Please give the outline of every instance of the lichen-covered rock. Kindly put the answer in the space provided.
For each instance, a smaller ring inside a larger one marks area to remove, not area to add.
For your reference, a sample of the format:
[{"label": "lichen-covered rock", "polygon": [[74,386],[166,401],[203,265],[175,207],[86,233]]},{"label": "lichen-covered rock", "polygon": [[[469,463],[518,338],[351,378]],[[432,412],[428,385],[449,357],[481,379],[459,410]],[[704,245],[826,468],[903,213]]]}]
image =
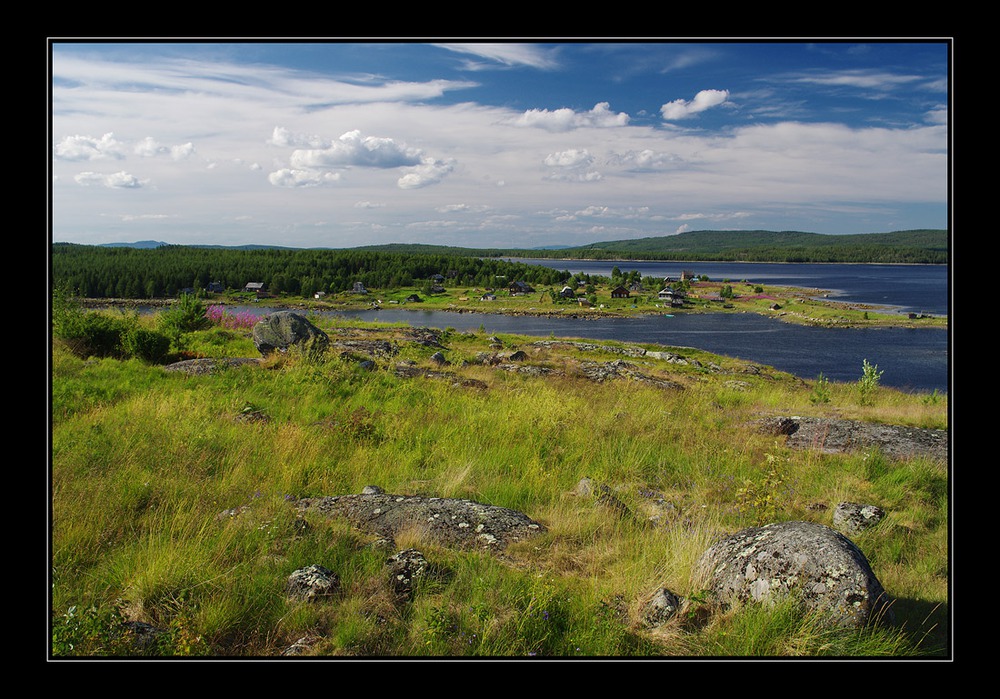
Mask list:
[{"label": "lichen-covered rock", "polygon": [[326,351],[330,343],[328,335],[317,327],[301,314],[290,311],[279,311],[266,316],[256,323],[252,331],[252,339],[259,352],[265,356],[278,352],[284,352],[293,346],[301,346],[310,354]]},{"label": "lichen-covered rock", "polygon": [[411,548],[399,552],[388,558],[387,563],[390,569],[390,582],[394,593],[399,600],[406,601],[412,598],[414,585],[417,580],[427,574],[428,568],[428,562],[420,551]]},{"label": "lichen-covered rock", "polygon": [[311,565],[305,568],[294,571],[289,577],[286,584],[286,590],[290,598],[310,602],[315,602],[321,598],[335,594],[339,587],[339,579],[336,574],[320,565]]},{"label": "lichen-covered rock", "polygon": [[808,522],[784,522],[742,530],[710,547],[699,560],[697,574],[704,582],[704,588],[723,606],[746,603],[771,603],[793,594],[808,610],[819,612],[837,626],[859,627],[878,620],[891,621],[890,600],[862,552],[842,534],[826,526]]},{"label": "lichen-covered rock", "polygon": [[836,528],[848,534],[857,534],[878,524],[886,515],[885,511],[877,506],[848,502],[841,502],[836,505],[833,515],[833,523]]},{"label": "lichen-covered rock", "polygon": [[373,535],[394,539],[398,533],[404,531],[423,534],[436,543],[463,548],[502,549],[513,542],[532,537],[546,531],[545,527],[519,512],[505,508],[459,499],[397,495],[379,492],[369,492],[361,494],[300,499],[296,505],[304,512],[315,512],[329,516],[344,518],[357,528]]},{"label": "lichen-covered rock", "polygon": [[659,588],[648,602],[643,606],[642,615],[643,622],[647,627],[654,628],[661,626],[675,616],[681,605],[681,599],[667,588]]},{"label": "lichen-covered rock", "polygon": [[181,361],[164,366],[164,371],[176,372],[194,375],[211,374],[226,368],[250,365],[259,366],[262,359],[256,358],[201,358]]}]

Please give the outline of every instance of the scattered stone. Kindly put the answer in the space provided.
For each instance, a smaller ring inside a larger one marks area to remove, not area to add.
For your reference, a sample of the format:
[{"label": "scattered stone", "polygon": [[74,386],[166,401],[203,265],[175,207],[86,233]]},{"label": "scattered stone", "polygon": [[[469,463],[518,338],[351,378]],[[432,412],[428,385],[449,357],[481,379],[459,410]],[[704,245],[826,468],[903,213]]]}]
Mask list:
[{"label": "scattered stone", "polygon": [[124,621],[123,628],[133,647],[142,652],[148,651],[154,647],[158,640],[163,634],[167,633],[166,629],[159,628],[145,622],[137,621]]},{"label": "scattered stone", "polygon": [[679,597],[668,589],[662,587],[657,590],[649,601],[643,606],[642,615],[642,621],[648,628],[658,628],[674,617],[681,605],[681,601]]},{"label": "scattered stone", "polygon": [[747,603],[773,603],[792,594],[808,610],[822,613],[834,626],[859,627],[878,621],[892,621],[890,600],[862,552],[844,535],[826,526],[809,522],[793,521],[742,530],[710,547],[699,560],[696,573],[715,602],[724,606]]},{"label": "scattered stone", "polygon": [[398,600],[405,601],[412,599],[414,583],[418,579],[426,575],[428,568],[428,562],[420,551],[411,548],[399,552],[387,559],[387,564],[390,570],[392,589]]},{"label": "scattered stone", "polygon": [[296,641],[282,652],[280,656],[298,656],[308,654],[314,645],[322,639],[316,636],[304,636]]},{"label": "scattered stone", "polygon": [[593,496],[603,505],[608,507],[620,516],[624,517],[633,515],[628,507],[613,492],[610,487],[605,484],[596,483],[588,477],[584,477],[578,483],[575,489],[575,493],[580,496]]},{"label": "scattered stone", "polygon": [[833,523],[836,528],[848,534],[858,534],[877,525],[886,515],[885,510],[873,505],[866,505],[849,502],[841,502],[836,505],[833,515]]},{"label": "scattered stone", "polygon": [[447,360],[441,352],[436,352],[430,357],[430,361],[440,366],[448,364]]},{"label": "scattered stone", "polygon": [[336,574],[322,566],[314,564],[302,569],[296,570],[290,575],[286,584],[286,590],[290,599],[311,602],[315,602],[324,597],[334,595],[339,588],[339,579]]},{"label": "scattered stone", "polygon": [[519,362],[528,360],[528,355],[522,350],[518,350],[510,355],[508,358],[509,361]]}]

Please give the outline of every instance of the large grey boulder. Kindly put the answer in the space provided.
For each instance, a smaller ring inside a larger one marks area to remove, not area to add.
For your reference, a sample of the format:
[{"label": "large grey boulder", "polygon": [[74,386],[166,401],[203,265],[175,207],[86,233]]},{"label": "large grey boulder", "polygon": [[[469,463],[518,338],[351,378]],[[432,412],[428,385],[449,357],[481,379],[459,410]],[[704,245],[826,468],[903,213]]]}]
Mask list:
[{"label": "large grey boulder", "polygon": [[317,327],[301,314],[290,311],[279,311],[263,317],[252,329],[252,338],[257,349],[264,356],[277,352],[286,352],[291,346],[300,346],[311,354],[325,351],[330,343],[328,335]]},{"label": "large grey boulder", "polygon": [[820,524],[798,521],[779,523],[742,530],[710,547],[698,562],[697,576],[704,581],[703,587],[722,606],[749,603],[772,603],[793,594],[807,610],[819,612],[836,626],[859,627],[879,620],[892,621],[889,598],[859,548],[841,533]]},{"label": "large grey boulder", "polygon": [[401,532],[419,533],[438,544],[463,548],[476,548],[490,550],[501,550],[513,542],[535,536],[545,531],[545,527],[519,512],[505,508],[463,499],[411,496],[366,491],[362,494],[299,499],[297,506],[303,513],[312,512],[345,519],[364,532],[392,540]]}]

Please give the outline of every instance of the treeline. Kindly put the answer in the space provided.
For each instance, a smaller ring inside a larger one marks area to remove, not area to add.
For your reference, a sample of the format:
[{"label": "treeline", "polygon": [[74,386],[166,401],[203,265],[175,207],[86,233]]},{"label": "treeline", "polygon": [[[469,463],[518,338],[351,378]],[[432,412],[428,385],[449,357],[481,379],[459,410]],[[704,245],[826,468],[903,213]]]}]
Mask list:
[{"label": "treeline", "polygon": [[242,290],[248,282],[263,282],[267,291],[309,297],[319,291],[334,293],[349,290],[359,281],[368,289],[380,289],[419,286],[438,275],[445,277],[445,285],[494,288],[519,279],[534,285],[557,285],[571,277],[570,272],[501,259],[443,254],[407,254],[355,250],[237,249],[172,246],[144,249],[56,243],[52,245],[51,278],[53,286],[85,298],[120,298],[139,299],[177,296],[184,289],[202,290],[218,282],[227,290]]},{"label": "treeline", "polygon": [[675,261],[727,261],[825,263],[879,263],[944,264],[948,262],[948,235],[946,230],[922,229],[885,233],[830,235],[792,231],[691,231],[675,235],[603,242],[559,250],[537,250],[503,251],[505,255],[529,258],[618,259],[633,259]]}]

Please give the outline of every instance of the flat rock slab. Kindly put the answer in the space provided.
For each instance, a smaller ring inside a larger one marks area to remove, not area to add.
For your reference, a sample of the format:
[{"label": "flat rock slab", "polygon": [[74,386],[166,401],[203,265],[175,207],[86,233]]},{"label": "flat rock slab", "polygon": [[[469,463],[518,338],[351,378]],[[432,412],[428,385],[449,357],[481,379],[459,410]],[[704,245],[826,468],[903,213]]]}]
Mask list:
[{"label": "flat rock slab", "polygon": [[333,517],[343,517],[354,526],[367,533],[392,539],[399,533],[405,531],[419,533],[440,544],[464,548],[477,548],[499,550],[514,542],[535,536],[546,531],[545,527],[519,512],[505,508],[462,499],[410,496],[381,493],[372,493],[300,499],[297,504],[299,509],[308,512],[316,512]]},{"label": "flat rock slab", "polygon": [[923,456],[939,460],[947,460],[949,440],[947,430],[928,429],[840,419],[801,417],[766,418],[760,422],[762,429],[777,434],[787,435],[787,446],[795,448],[809,448],[831,453],[837,453],[877,448],[885,455],[894,458],[907,458]]},{"label": "flat rock slab", "polygon": [[212,373],[220,369],[231,367],[249,365],[260,365],[262,359],[256,358],[200,358],[202,359],[185,360],[165,366],[163,370],[195,375]]}]

